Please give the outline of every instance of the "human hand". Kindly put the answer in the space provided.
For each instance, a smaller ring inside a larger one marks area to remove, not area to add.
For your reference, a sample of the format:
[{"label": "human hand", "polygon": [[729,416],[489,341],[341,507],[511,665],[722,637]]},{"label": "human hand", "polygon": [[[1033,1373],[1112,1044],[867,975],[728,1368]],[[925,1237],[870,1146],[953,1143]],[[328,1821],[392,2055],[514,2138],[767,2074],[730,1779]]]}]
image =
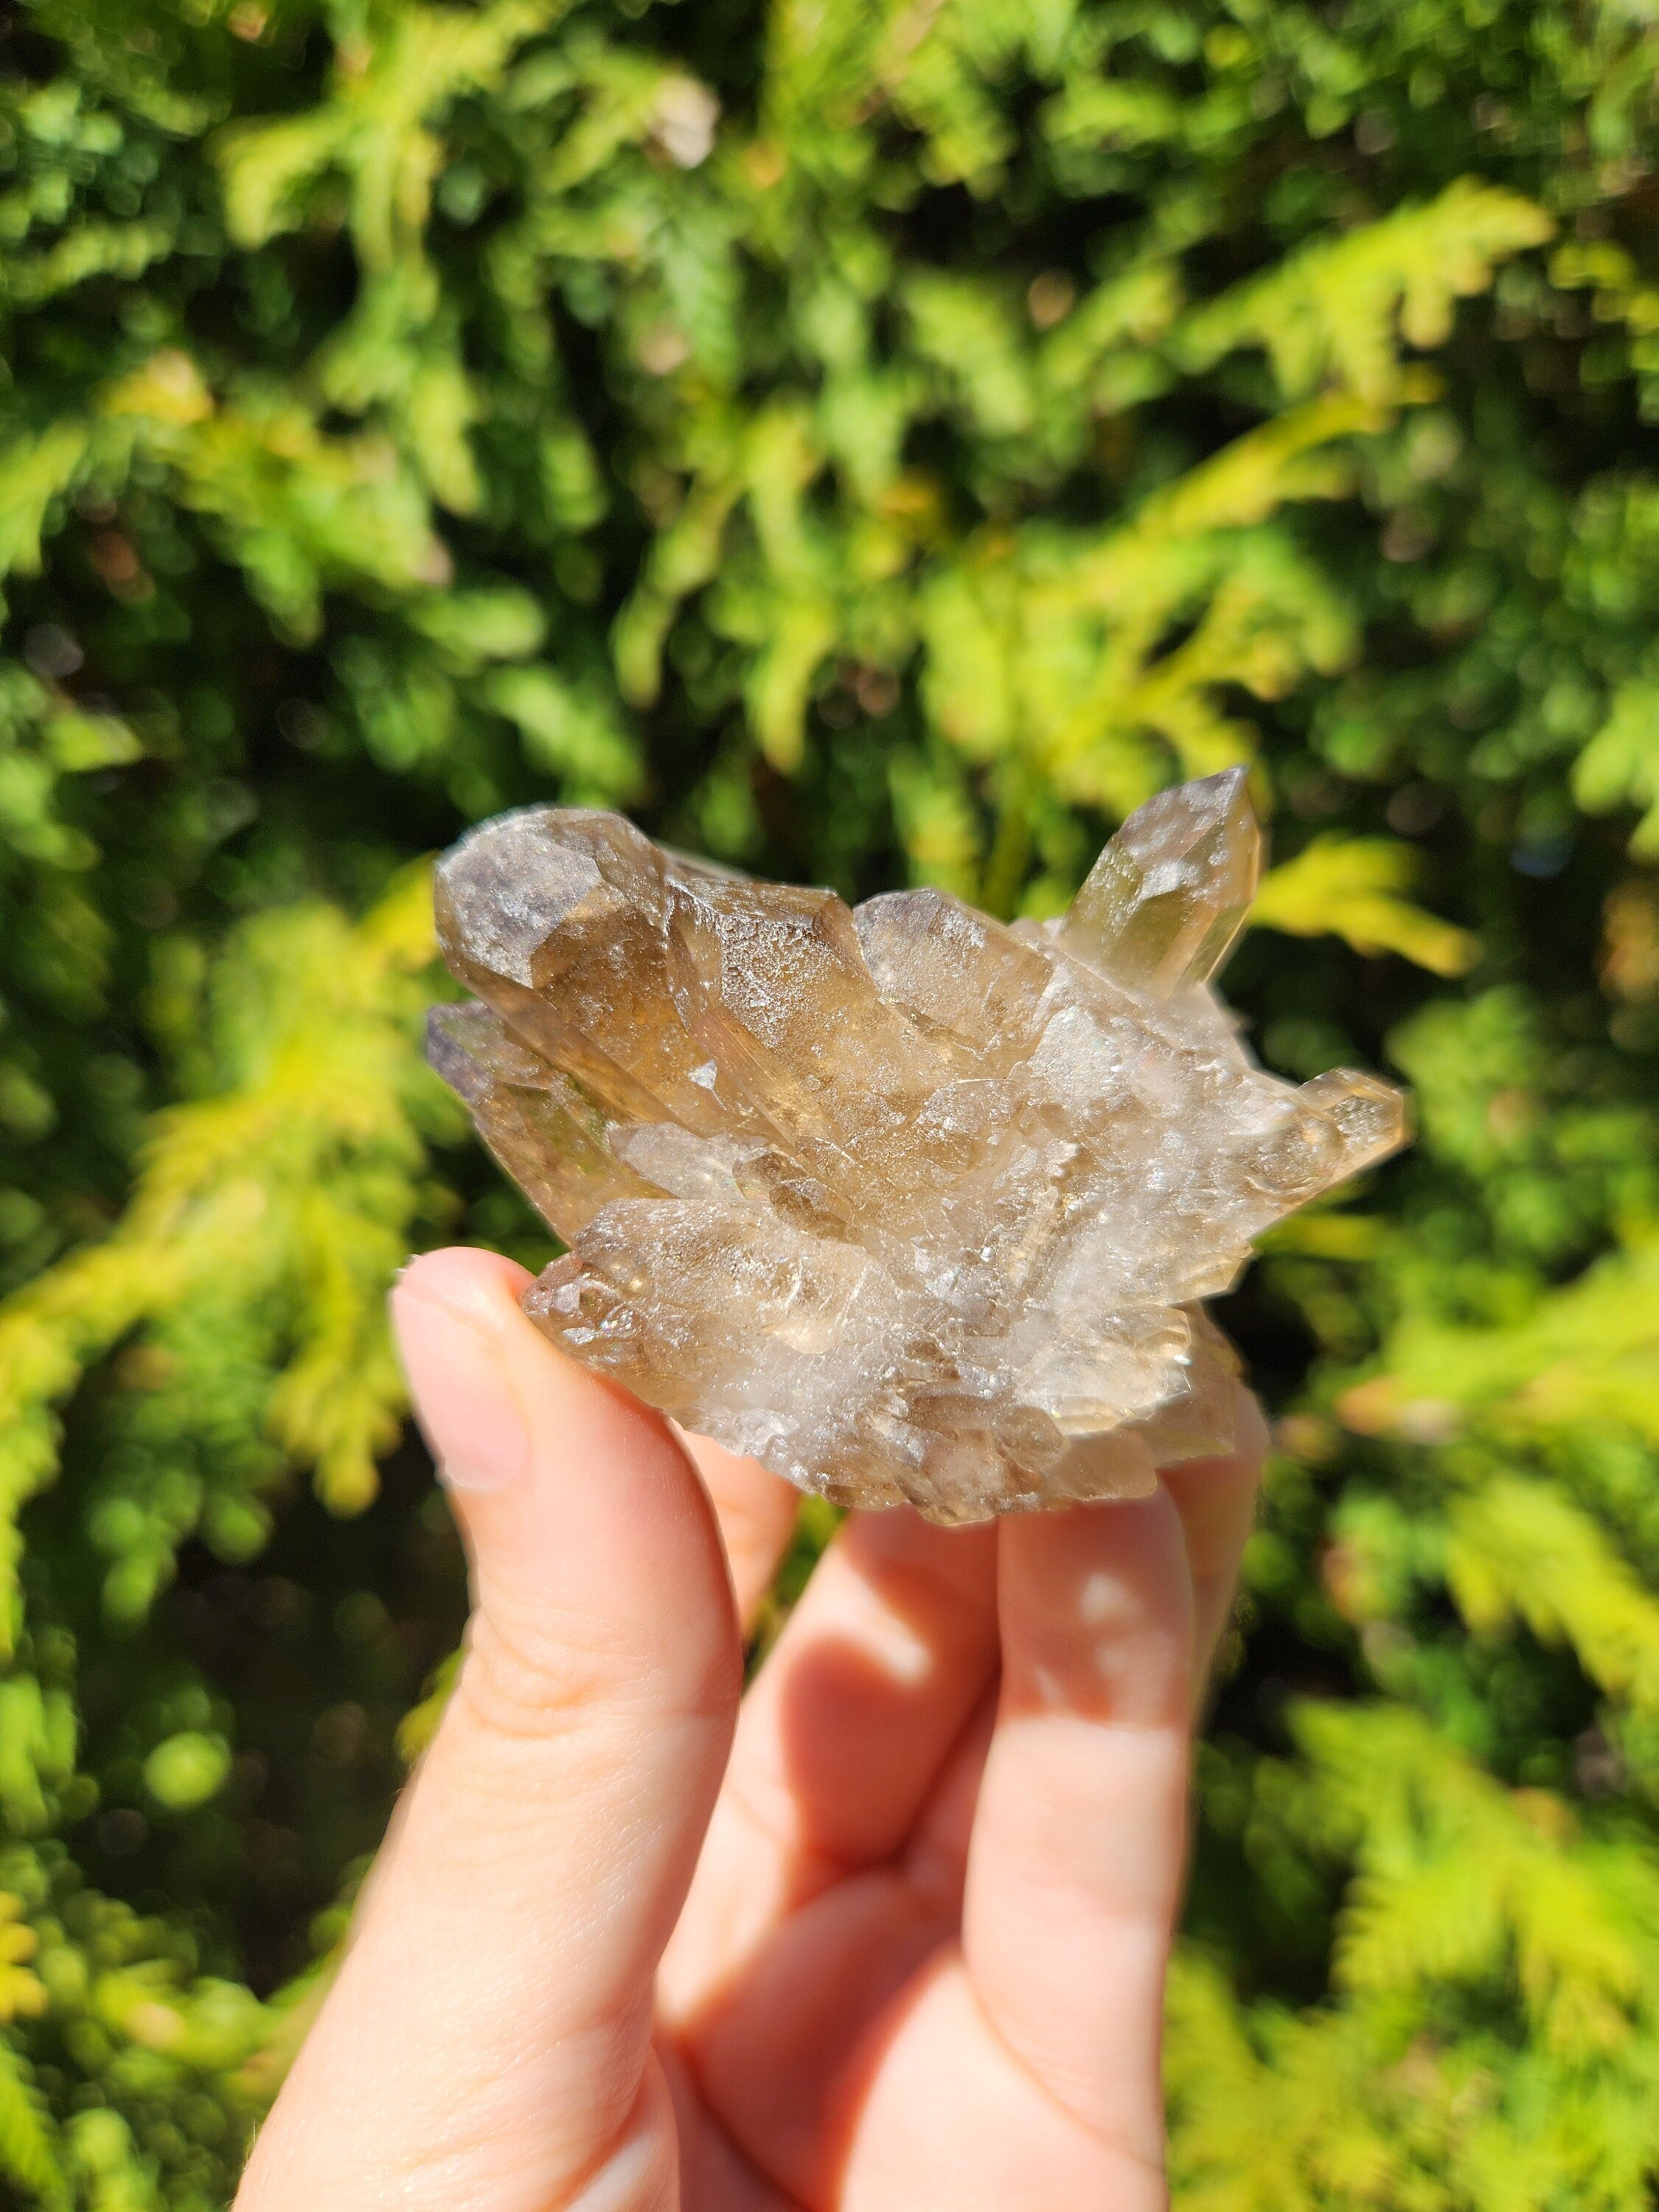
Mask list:
[{"label": "human hand", "polygon": [[798,1499],[777,1478],[699,1441],[563,1357],[518,1311],[524,1272],[495,1255],[457,1249],[416,1261],[394,1293],[394,1313],[420,1418],[447,1480],[473,1559],[476,1609],[458,1686],[368,1884],[341,1972],[253,2151],[235,2212],[1148,2212],[1164,2203],[1158,2062],[1162,1986],[1183,1864],[1189,1713],[1226,1614],[1263,1453],[1261,1421],[1249,1402],[1237,1456],[1170,1470],[1156,1496],[943,1532],[906,1511],[849,1517],[739,1709],[741,1631],[787,1544]]}]

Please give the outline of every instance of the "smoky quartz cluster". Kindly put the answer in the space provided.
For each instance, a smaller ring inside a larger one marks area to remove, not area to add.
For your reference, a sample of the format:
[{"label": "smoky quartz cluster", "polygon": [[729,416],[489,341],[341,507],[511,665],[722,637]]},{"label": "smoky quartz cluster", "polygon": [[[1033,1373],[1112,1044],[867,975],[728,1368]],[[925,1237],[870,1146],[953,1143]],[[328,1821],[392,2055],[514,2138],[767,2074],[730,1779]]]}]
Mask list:
[{"label": "smoky quartz cluster", "polygon": [[948,1522],[1144,1489],[1152,1464],[1224,1449],[1236,1401],[1231,1355],[1200,1303],[1234,1284],[1262,1229],[1401,1143],[1402,1097],[1372,1075],[1340,1070],[1297,1088],[1256,1066],[1211,982],[1241,930],[1257,882],[1261,836],[1238,770],[1161,793],[1124,823],[1060,921],[1003,926],[938,890],[892,892],[850,909],[833,893],[737,878],[660,848],[614,814],[538,806],[485,823],[444,858],[436,881],[440,937],[451,968],[477,999],[433,1012],[430,1057],[469,1106],[483,1139],[568,1249],[526,1294],[526,1311],[558,1343],[685,1425],[844,1504],[908,1503]]}]

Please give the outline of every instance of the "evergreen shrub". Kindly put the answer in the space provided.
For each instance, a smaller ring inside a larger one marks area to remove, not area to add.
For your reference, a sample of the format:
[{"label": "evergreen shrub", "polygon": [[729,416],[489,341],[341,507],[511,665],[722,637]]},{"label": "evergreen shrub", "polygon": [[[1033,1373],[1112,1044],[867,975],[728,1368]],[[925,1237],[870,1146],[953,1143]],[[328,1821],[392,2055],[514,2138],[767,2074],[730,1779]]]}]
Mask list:
[{"label": "evergreen shrub", "polygon": [[435,990],[425,860],[471,819],[538,797],[621,806],[678,844],[860,896],[908,878],[1010,913],[1063,903],[1114,820],[1168,780],[1249,761],[1276,857],[1231,987],[1268,1063],[1297,1078],[1352,1060],[1402,1073],[1421,1121],[1413,1153],[1285,1227],[1225,1311],[1275,1418],[1276,1455],[1200,1760],[1193,1899],[1170,2008],[1173,2163],[1188,2212],[1646,2207],[1659,2183],[1659,21],[1648,0],[18,0],[0,36],[0,2200],[108,2212],[223,2206],[252,2123],[303,2031],[401,1772],[428,1725],[465,1607],[459,1551],[411,1437],[381,1316],[388,1274],[410,1248],[460,1236],[546,1253],[418,1057],[421,1007]]}]

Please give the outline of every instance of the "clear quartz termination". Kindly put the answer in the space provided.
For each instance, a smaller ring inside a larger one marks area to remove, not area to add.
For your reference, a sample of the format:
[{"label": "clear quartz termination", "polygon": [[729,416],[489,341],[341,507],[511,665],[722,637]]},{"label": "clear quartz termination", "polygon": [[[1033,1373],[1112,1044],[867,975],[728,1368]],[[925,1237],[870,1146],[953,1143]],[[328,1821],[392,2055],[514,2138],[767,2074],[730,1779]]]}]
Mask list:
[{"label": "clear quartz termination", "polygon": [[550,1337],[684,1424],[844,1504],[911,1504],[946,1523],[1146,1488],[1151,1459],[1121,1442],[1139,1436],[1161,1462],[1223,1450],[1231,1438],[1235,1363],[1199,1302],[1232,1285],[1259,1231],[1403,1141],[1403,1097],[1374,1076],[1340,1070],[1297,1088],[1260,1070],[1209,984],[1242,928],[1258,876],[1261,842],[1241,770],[1162,793],[1113,837],[1062,921],[1004,927],[937,890],[891,892],[850,909],[832,893],[737,878],[662,850],[616,815],[534,807],[484,823],[441,863],[435,902],[445,956],[477,1000],[433,1011],[429,1056],[468,1105],[487,1145],[568,1248],[526,1294],[526,1310]]}]

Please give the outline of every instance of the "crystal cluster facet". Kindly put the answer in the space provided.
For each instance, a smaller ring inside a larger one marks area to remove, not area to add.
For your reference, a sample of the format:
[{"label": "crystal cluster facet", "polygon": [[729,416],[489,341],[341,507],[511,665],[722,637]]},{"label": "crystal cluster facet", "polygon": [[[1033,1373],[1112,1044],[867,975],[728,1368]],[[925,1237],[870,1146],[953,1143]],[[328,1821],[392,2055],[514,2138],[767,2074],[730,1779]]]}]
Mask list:
[{"label": "crystal cluster facet", "polygon": [[468,1104],[485,1142],[568,1248],[526,1295],[526,1310],[551,1337],[685,1425],[839,1502],[866,1506],[905,1501],[951,1522],[1145,1487],[1150,1460],[1121,1443],[1139,1435],[1160,1462],[1224,1449],[1235,1401],[1230,1352],[1198,1302],[1231,1286],[1268,1224],[1397,1146],[1405,1131],[1401,1095],[1374,1077],[1343,1070],[1296,1087],[1259,1069],[1209,984],[1243,926],[1255,887],[1261,840],[1238,770],[1163,793],[1123,824],[1060,922],[1004,927],[939,890],[896,891],[850,909],[833,893],[738,878],[659,848],[616,815],[535,807],[483,824],[445,857],[436,883],[439,933],[451,968],[477,1000],[433,1012],[430,1057]]}]

